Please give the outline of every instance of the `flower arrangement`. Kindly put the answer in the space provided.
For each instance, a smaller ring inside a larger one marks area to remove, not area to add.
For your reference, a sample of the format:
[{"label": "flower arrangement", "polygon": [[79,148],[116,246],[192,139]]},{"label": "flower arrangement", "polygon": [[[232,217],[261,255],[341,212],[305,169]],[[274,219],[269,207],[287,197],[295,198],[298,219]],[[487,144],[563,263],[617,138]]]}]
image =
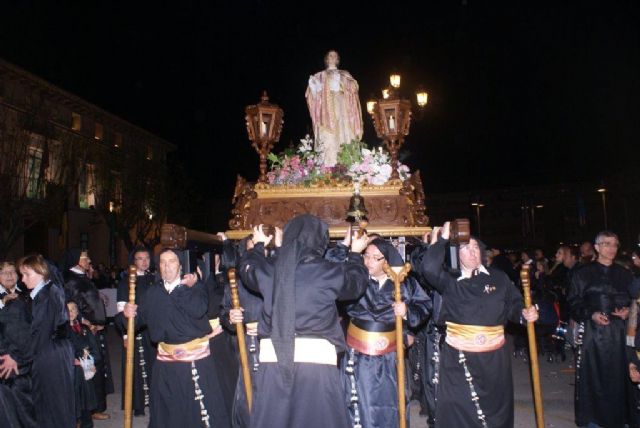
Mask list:
[{"label": "flower arrangement", "polygon": [[[315,183],[337,181],[348,181],[360,183],[366,182],[373,185],[382,185],[388,181],[392,172],[391,160],[389,154],[380,147],[376,149],[369,149],[364,143],[357,141],[342,145],[337,157],[337,164],[333,167],[323,166],[319,161],[320,157],[313,150],[313,141],[308,135],[300,141],[300,145],[295,149],[289,148],[279,155],[272,153],[268,155],[270,170],[267,174],[268,183],[272,185],[311,185]],[[405,165],[400,164],[398,170],[400,177],[403,181],[409,177],[409,168]]]}]

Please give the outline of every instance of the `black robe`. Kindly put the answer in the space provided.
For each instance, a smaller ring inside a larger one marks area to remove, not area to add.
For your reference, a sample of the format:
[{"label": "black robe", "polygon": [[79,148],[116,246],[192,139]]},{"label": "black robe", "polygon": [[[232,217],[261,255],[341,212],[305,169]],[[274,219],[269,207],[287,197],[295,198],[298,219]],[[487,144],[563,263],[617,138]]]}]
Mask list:
[{"label": "black robe", "polygon": [[[106,310],[97,287],[86,275],[77,273],[69,269],[66,273],[65,294],[68,301],[72,301],[76,303],[82,318],[88,320],[91,324],[106,327]],[[107,395],[114,393],[114,387],[111,373],[110,356],[105,329],[96,332],[95,335],[100,355],[100,359],[96,363],[96,374],[93,380],[96,396],[97,403],[96,412],[104,412],[107,408]]]},{"label": "black robe", "polygon": [[31,346],[30,352],[33,356],[32,371],[32,392],[38,428],[74,428],[76,424],[74,389],[74,354],[71,342],[67,336],[68,315],[63,288],[49,281],[38,293],[32,303]]},{"label": "black robe", "polygon": [[[78,365],[74,365],[74,380],[75,400],[76,416],[79,420],[81,428],[93,426],[91,414],[97,407],[95,391],[93,380],[95,377],[89,380],[85,379],[84,371],[82,367]],[[94,366],[100,358],[100,354],[96,338],[87,326],[78,323],[80,332],[76,332],[71,325],[68,325],[68,334],[73,346],[75,359],[79,359],[85,356],[86,349],[94,360]]]},{"label": "black robe", "polygon": [[[349,417],[343,398],[340,375],[337,368],[330,365],[307,363],[293,363],[292,385],[286,385],[278,363],[262,363],[256,377],[257,396],[252,408],[251,428],[268,427],[345,428],[349,426]],[[295,290],[295,335],[303,337],[323,338],[335,345],[338,352],[346,351],[346,344],[338,318],[336,300],[354,300],[360,297],[367,285],[368,275],[360,254],[350,253],[345,263],[334,263],[319,257],[315,257],[297,265],[294,278]],[[275,272],[273,260],[265,258],[263,245],[259,243],[242,258],[240,272],[246,287],[263,295],[264,305],[259,322],[258,331],[261,338],[271,337],[274,296],[274,278]]]},{"label": "black robe", "polygon": [[[147,327],[136,328],[134,341],[135,349],[134,353],[133,396],[132,400],[134,415],[143,415],[149,403],[150,388],[152,383],[152,375],[153,365],[156,359],[156,347],[152,344]],[[144,304],[145,296],[148,289],[152,286],[155,281],[154,275],[148,274],[136,276],[135,302],[138,306]],[[128,276],[119,281],[117,292],[117,302],[129,302],[129,287]],[[127,320],[120,311],[114,318],[115,325],[122,336],[127,335]],[[122,360],[122,407],[124,410],[124,396],[126,365],[126,355],[127,349],[123,347]]]},{"label": "black robe", "polygon": [[207,317],[209,320],[219,318],[220,323],[223,328],[221,333],[215,336],[210,339],[211,355],[216,368],[220,391],[224,400],[225,413],[231,416],[234,402],[234,396],[238,375],[238,371],[239,363],[237,353],[237,348],[234,344],[235,338],[231,335],[228,317],[224,317],[221,312],[226,285],[228,282],[225,274],[221,273],[217,275],[211,276],[207,279],[206,284],[208,299]]},{"label": "black robe", "polygon": [[442,297],[440,293],[430,286],[424,277],[420,274],[422,262],[428,250],[428,245],[421,243],[411,254],[412,274],[426,291],[432,302],[432,312],[425,327],[421,328],[416,336],[416,344],[409,350],[409,354],[416,353],[417,365],[414,375],[419,379],[419,399],[421,403],[421,414],[426,414],[428,426],[432,428],[435,424],[435,418],[437,383],[439,367],[439,357],[441,337],[441,329],[437,324],[442,303]]},{"label": "black robe", "polygon": [[[147,326],[151,339],[154,343],[181,344],[203,337],[211,333],[211,327],[207,318],[208,298],[205,286],[199,282],[190,288],[183,285],[178,286],[169,294],[160,280],[148,289],[143,303],[139,307],[136,322],[137,327]],[[196,394],[192,371],[192,364],[188,362],[167,362],[156,360],[153,369],[153,382],[151,386],[150,409],[150,428],[203,427],[200,405],[195,399]],[[224,400],[220,388],[216,369],[213,358],[207,357],[196,361],[194,365],[199,375],[198,383],[204,397],[203,402],[210,418],[209,422],[212,427],[224,427],[230,425],[228,416],[225,412]]]},{"label": "black robe", "polygon": [[[9,354],[18,364],[19,375],[12,375],[7,379],[0,379],[0,426],[8,428],[37,428],[32,398],[31,383],[31,372],[30,368],[32,357],[30,353],[30,331],[31,317],[28,308],[27,296],[20,294],[17,299],[9,301],[0,311],[0,355]],[[6,293],[0,293],[0,299],[6,295]]]},{"label": "black robe", "polygon": [[[431,245],[422,260],[420,272],[429,283],[442,294],[442,303],[438,321],[440,325],[450,322],[467,325],[488,326],[506,325],[507,321],[520,322],[523,300],[519,292],[504,272],[492,268],[488,269],[489,275],[481,272],[470,278],[460,280],[451,273],[444,270],[446,240],[440,238],[435,244]],[[486,418],[486,424],[492,428],[508,428],[514,425],[513,386],[510,353],[506,345],[497,350],[486,352],[464,352],[466,365],[472,377],[472,382],[479,399],[479,405]],[[436,413],[436,427],[482,427],[477,408],[472,400],[470,386],[465,379],[464,367],[458,350],[444,343],[441,348]]]},{"label": "black robe", "polygon": [[616,264],[607,267],[597,262],[592,262],[577,269],[573,274],[568,299],[572,318],[583,326],[582,343],[579,347],[576,368],[575,408],[576,422],[580,427],[591,422],[609,428],[623,427],[627,420],[627,393],[628,363],[626,355],[626,338],[625,321],[615,316],[609,316],[610,324],[605,326],[598,325],[590,318],[595,311],[610,314],[613,309],[629,305],[630,301],[629,288],[632,281],[631,272]]},{"label": "black robe", "polygon": [[[250,414],[247,403],[247,399],[245,391],[242,370],[238,363],[238,373],[231,418],[233,428],[248,428],[250,425]],[[258,322],[262,309],[263,304],[262,297],[256,293],[246,288],[240,278],[237,282],[240,305],[243,309],[244,324]],[[259,368],[259,341],[257,336],[251,336],[246,333],[246,326],[245,329],[245,342],[247,350],[248,361],[254,401],[257,395],[256,384],[256,374]],[[220,312],[221,319],[228,319],[231,305],[230,287],[225,287],[222,311]],[[231,325],[235,331],[234,325]]]},{"label": "black robe", "polygon": [[[359,421],[363,428],[379,428],[394,427],[399,425],[396,359],[396,351],[376,356],[363,354],[350,348],[344,356],[342,368],[345,385],[346,401],[349,405],[352,423],[356,424],[356,403],[351,400],[352,390],[351,373],[347,372],[347,367],[352,367],[357,394],[357,406]],[[357,302],[347,307],[347,314],[353,320],[386,324],[392,326],[396,323],[393,307],[395,290],[394,282],[388,278],[381,286],[376,279],[369,278],[367,289]],[[414,278],[408,276],[401,286],[402,300],[407,305],[407,327],[415,328],[425,322],[432,309],[431,300]],[[408,392],[409,383],[405,382],[407,410],[410,396]],[[407,426],[409,426],[409,410],[407,413]]]}]

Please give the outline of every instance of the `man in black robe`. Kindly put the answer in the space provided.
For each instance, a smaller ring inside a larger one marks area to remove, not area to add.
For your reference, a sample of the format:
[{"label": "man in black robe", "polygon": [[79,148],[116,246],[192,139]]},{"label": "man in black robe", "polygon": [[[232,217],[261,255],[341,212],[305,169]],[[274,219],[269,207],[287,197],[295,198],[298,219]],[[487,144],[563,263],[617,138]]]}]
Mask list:
[{"label": "man in black robe", "polygon": [[[394,283],[384,272],[384,266],[386,262],[392,267],[401,267],[405,263],[393,244],[378,237],[367,246],[363,256],[369,275],[367,290],[359,299],[348,306],[346,311],[350,319],[347,335],[348,348],[342,367],[346,393],[352,422],[355,426],[360,425],[364,428],[381,428],[399,425],[397,378],[396,367],[397,361],[396,348],[405,344],[395,342],[395,324],[396,316],[404,317],[408,328],[418,328],[431,313],[431,300],[413,277],[409,276],[401,283],[402,302],[396,303]],[[407,426],[409,423],[408,400],[406,406]]]},{"label": "man in black robe", "polygon": [[98,289],[87,275],[91,265],[91,260],[87,250],[71,249],[67,256],[67,269],[65,273],[65,294],[68,301],[72,301],[76,303],[85,324],[87,324],[96,337],[101,357],[96,363],[96,374],[93,380],[96,395],[97,405],[96,411],[91,416],[96,420],[105,420],[110,418],[109,414],[105,413],[107,408],[107,395],[114,392],[113,382],[111,377],[110,360],[105,332],[106,318],[106,310]]},{"label": "man in black robe", "polygon": [[344,402],[340,376],[337,367],[337,353],[346,350],[345,338],[339,323],[336,300],[353,300],[359,298],[367,286],[368,275],[360,253],[367,245],[366,235],[351,241],[351,251],[344,263],[333,263],[323,258],[329,240],[328,226],[316,217],[307,214],[296,217],[285,226],[282,244],[275,259],[267,259],[263,248],[273,238],[265,236],[261,225],[253,231],[254,248],[242,259],[240,272],[245,285],[263,296],[264,304],[258,327],[260,342],[260,366],[256,381],[257,395],[251,415],[251,428],[267,427],[348,428],[349,416]]},{"label": "man in black robe", "polygon": [[535,306],[524,310],[522,296],[506,275],[501,271],[485,266],[484,248],[479,240],[473,238],[459,249],[460,272],[446,271],[444,267],[446,245],[449,238],[449,222],[442,227],[435,227],[432,232],[430,245],[418,268],[421,275],[443,296],[438,323],[446,327],[446,338],[440,353],[440,358],[435,427],[454,428],[512,428],[514,423],[511,360],[508,349],[505,345],[504,326],[508,320],[520,323],[525,319],[529,322],[534,322],[538,316]]},{"label": "man in black robe", "polygon": [[[151,341],[148,329],[143,326],[135,331],[135,340],[133,386],[133,410],[135,416],[143,416],[145,412],[145,407],[149,406],[149,400],[152,370],[156,357],[156,350]],[[151,263],[151,254],[149,250],[143,247],[138,247],[133,251],[130,262],[136,267],[135,303],[139,305],[143,304],[147,290],[154,284],[156,278],[149,271]],[[129,280],[127,275],[119,281],[117,292],[117,313],[114,319],[116,326],[123,337],[125,347],[127,342],[127,322],[123,314],[124,306],[129,300]],[[122,408],[124,408],[124,399],[126,355],[127,350],[123,347],[122,364]]]},{"label": "man in black robe", "polygon": [[628,421],[627,408],[627,391],[628,363],[626,355],[626,338],[625,321],[629,315],[630,287],[633,278],[631,272],[614,262],[619,246],[619,239],[614,233],[605,231],[598,234],[595,245],[598,255],[597,260],[581,267],[573,274],[568,299],[572,317],[579,325],[578,355],[576,365],[575,409],[577,426],[595,425],[610,428],[624,427]]},{"label": "man in black robe", "polygon": [[212,331],[207,315],[208,303],[207,291],[204,284],[198,281],[195,274],[181,275],[182,265],[178,253],[170,249],[165,249],[159,253],[159,268],[161,279],[148,289],[141,305],[125,303],[124,316],[128,318],[136,317],[136,328],[147,326],[152,341],[158,344],[157,358],[153,368],[153,382],[151,387],[149,428],[201,427],[221,427],[230,426],[219,385],[216,368],[211,356],[209,341]]}]

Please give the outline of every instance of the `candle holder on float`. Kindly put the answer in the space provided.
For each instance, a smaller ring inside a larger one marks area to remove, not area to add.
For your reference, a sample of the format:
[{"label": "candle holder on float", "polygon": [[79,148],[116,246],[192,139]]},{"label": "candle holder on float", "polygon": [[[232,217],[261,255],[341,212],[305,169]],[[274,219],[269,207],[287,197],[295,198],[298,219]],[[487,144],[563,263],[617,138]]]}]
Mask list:
[{"label": "candle holder on float", "polygon": [[246,121],[248,136],[260,158],[260,171],[259,182],[263,183],[267,182],[266,171],[267,173],[267,156],[272,149],[275,143],[279,141],[282,129],[283,122],[283,111],[278,105],[269,103],[269,98],[266,91],[264,91],[259,104],[246,106]]},{"label": "candle holder on float", "polygon": [[409,132],[411,117],[411,101],[398,97],[395,91],[390,94],[389,98],[383,99],[379,99],[375,105],[372,105],[370,113],[373,119],[375,129],[378,137],[383,140],[391,155],[392,172],[391,179],[395,180],[399,179],[398,166],[398,152]]},{"label": "candle holder on float", "polygon": [[368,225],[368,212],[365,206],[364,199],[360,194],[360,184],[356,182],[354,185],[354,192],[350,199],[349,205],[346,215],[347,213],[346,221],[350,223],[350,228],[357,231],[357,236],[360,237],[366,232],[366,228]]}]

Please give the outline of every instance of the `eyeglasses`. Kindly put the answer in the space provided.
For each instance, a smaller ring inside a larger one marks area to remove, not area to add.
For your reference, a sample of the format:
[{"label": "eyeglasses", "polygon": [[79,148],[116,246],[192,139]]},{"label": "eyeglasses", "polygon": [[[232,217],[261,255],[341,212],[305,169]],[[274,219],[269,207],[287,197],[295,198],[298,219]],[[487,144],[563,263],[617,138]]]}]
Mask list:
[{"label": "eyeglasses", "polygon": [[604,242],[600,242],[595,244],[604,247],[610,247],[619,248],[620,244],[616,242],[617,243]]},{"label": "eyeglasses", "polygon": [[379,262],[385,259],[385,257],[383,256],[379,257],[373,254],[365,254],[367,253],[363,254],[363,258],[376,261]]}]

